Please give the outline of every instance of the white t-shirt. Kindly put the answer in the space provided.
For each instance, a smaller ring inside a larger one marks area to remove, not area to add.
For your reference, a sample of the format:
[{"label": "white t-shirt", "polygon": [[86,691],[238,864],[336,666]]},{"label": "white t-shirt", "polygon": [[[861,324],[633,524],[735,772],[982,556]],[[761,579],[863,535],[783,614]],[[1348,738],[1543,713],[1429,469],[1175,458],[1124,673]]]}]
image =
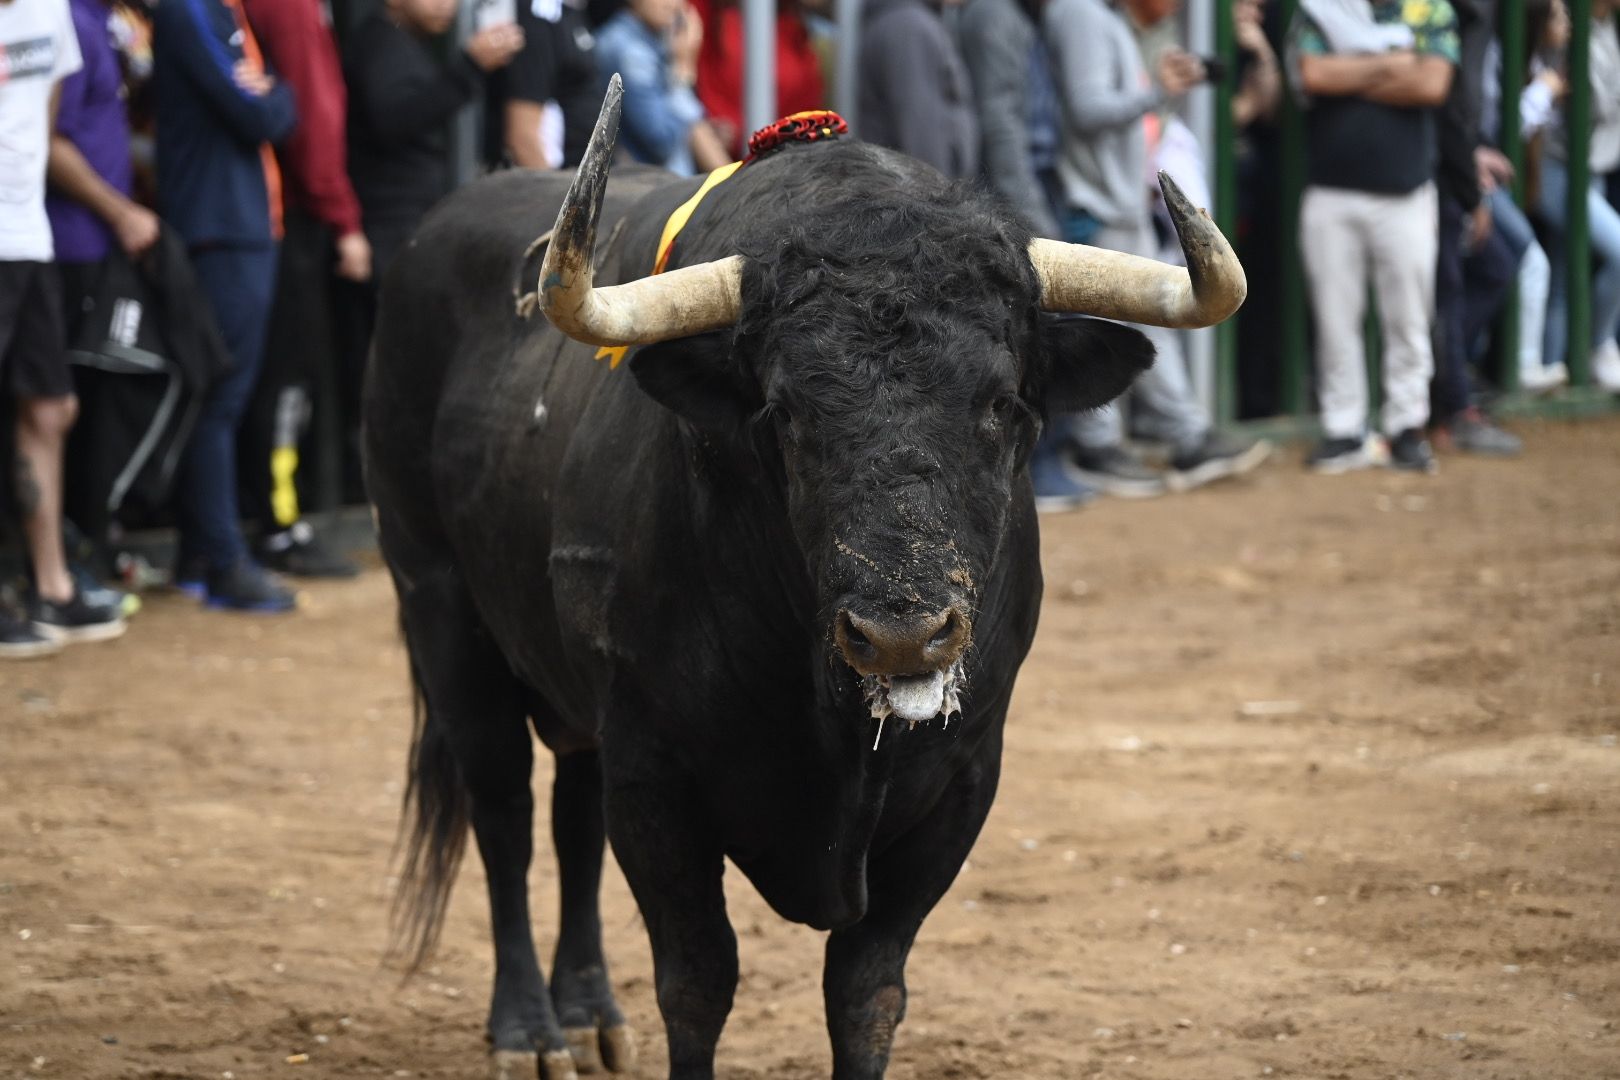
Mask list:
[{"label": "white t-shirt", "polygon": [[54,253],[51,231],[44,204],[50,128],[50,98],[56,83],[81,68],[82,59],[67,0],[0,0],[0,261],[52,261]]}]

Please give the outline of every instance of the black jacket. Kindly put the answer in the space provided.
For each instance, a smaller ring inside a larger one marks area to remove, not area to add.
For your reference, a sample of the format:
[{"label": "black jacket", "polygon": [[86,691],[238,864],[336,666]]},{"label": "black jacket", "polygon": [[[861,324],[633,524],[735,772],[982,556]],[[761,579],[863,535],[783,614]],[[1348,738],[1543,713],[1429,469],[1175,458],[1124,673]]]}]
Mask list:
[{"label": "black jacket", "polygon": [[483,89],[483,75],[463,51],[453,51],[447,63],[437,58],[428,45],[377,10],[351,33],[344,49],[344,74],[349,96],[349,171],[362,208],[363,223],[380,273],[411,234],[426,212],[451,189],[448,121]]},{"label": "black jacket", "polygon": [[1495,0],[1451,0],[1459,21],[1460,59],[1448,97],[1438,116],[1439,165],[1437,180],[1440,193],[1471,212],[1482,199],[1473,153],[1481,142],[1482,79],[1485,57],[1495,26]]}]

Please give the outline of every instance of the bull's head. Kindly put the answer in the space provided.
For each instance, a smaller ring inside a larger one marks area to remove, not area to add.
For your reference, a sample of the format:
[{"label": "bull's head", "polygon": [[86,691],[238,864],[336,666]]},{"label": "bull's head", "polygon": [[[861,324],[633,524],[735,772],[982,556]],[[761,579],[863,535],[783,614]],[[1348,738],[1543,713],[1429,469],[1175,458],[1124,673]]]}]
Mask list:
[{"label": "bull's head", "polygon": [[1247,292],[1242,268],[1219,230],[1166,177],[1160,180],[1189,268],[1083,246],[1030,238],[1017,224],[962,188],[888,198],[867,190],[819,213],[844,227],[803,232],[762,251],[733,255],[615,286],[593,287],[593,244],[621,109],[622,90],[614,77],[590,144],[561,212],[541,270],[540,306],[552,323],[572,338],[599,345],[645,345],[630,362],[639,384],[653,397],[709,432],[752,444],[778,470],[791,526],[816,589],[828,640],[863,682],[874,712],[915,722],[950,712],[978,601],[994,567],[1042,414],[1098,407],[1115,397],[1151,362],[1152,348],[1137,330],[1077,314],[1171,327],[1211,326],[1236,310]]}]

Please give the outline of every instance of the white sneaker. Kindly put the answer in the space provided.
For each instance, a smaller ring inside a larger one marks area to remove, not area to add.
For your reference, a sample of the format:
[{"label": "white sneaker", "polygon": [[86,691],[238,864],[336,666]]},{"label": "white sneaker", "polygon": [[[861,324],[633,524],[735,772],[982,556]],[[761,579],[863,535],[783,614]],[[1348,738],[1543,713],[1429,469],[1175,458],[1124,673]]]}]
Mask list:
[{"label": "white sneaker", "polygon": [[1620,344],[1610,338],[1593,350],[1591,361],[1591,369],[1593,380],[1598,386],[1606,391],[1620,393]]},{"label": "white sneaker", "polygon": [[1532,393],[1545,393],[1567,384],[1569,379],[1567,366],[1563,361],[1548,365],[1541,365],[1528,369],[1521,369],[1519,382],[1521,390]]}]

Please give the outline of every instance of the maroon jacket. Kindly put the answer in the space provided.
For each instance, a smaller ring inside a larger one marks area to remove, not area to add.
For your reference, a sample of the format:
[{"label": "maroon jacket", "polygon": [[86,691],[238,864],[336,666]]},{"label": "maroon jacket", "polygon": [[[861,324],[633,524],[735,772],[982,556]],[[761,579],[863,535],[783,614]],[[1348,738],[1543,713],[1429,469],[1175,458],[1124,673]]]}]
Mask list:
[{"label": "maroon jacket", "polygon": [[319,0],[243,0],[244,7],[261,47],[276,75],[291,85],[299,117],[291,134],[278,147],[292,202],[332,228],[339,237],[362,230],[360,208],[346,168],[346,94],[336,45]]}]

